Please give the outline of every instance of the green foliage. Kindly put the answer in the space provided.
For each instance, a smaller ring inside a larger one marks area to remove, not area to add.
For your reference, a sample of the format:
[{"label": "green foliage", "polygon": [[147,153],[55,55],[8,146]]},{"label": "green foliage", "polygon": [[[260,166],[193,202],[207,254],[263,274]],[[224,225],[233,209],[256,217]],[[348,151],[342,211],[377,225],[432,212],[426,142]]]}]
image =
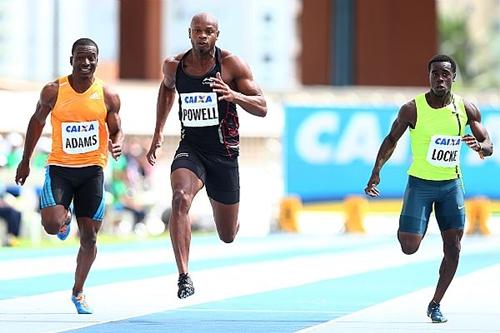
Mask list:
[{"label": "green foliage", "polygon": [[457,63],[457,70],[459,74],[458,79],[461,79],[465,86],[472,83],[473,79],[473,74],[470,68],[467,57],[471,54],[472,48],[472,43],[467,28],[466,17],[456,16],[458,15],[450,16],[441,15],[438,24],[440,43],[440,52],[451,56]]}]

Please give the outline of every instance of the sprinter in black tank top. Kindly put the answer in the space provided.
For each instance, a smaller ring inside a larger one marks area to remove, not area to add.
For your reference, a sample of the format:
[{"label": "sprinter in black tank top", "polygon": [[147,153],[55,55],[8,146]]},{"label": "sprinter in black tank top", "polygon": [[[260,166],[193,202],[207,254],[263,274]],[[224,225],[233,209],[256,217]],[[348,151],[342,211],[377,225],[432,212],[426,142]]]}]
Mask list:
[{"label": "sprinter in black tank top", "polygon": [[205,13],[199,13],[192,18],[189,32],[192,48],[187,52],[165,59],[163,66],[163,79],[159,89],[155,130],[147,156],[148,162],[152,165],[156,164],[157,152],[163,141],[163,131],[167,117],[173,105],[177,89],[179,96],[179,117],[182,126],[181,139],[172,163],[171,170],[172,203],[169,224],[170,233],[179,274],[178,287],[178,298],[186,298],[194,293],[194,287],[188,272],[188,264],[191,233],[189,209],[196,194],[205,186],[213,209],[213,214],[220,239],[227,243],[233,242],[238,230],[239,190],[238,154],[239,149],[238,118],[235,105],[256,116],[263,117],[267,114],[267,106],[260,87],[255,83],[249,66],[238,57],[225,50],[216,48],[215,44],[219,34],[217,18]]},{"label": "sprinter in black tank top", "polygon": [[238,116],[235,103],[224,100],[218,100],[216,94],[211,86],[217,73],[222,73],[222,69],[220,64],[221,52],[220,48],[215,48],[214,66],[206,74],[199,76],[194,76],[187,73],[183,67],[183,61],[192,51],[186,52],[182,57],[176,71],[176,88],[178,92],[179,116],[182,128],[182,140],[196,148],[206,152],[220,154],[229,157],[237,156],[239,148]]}]

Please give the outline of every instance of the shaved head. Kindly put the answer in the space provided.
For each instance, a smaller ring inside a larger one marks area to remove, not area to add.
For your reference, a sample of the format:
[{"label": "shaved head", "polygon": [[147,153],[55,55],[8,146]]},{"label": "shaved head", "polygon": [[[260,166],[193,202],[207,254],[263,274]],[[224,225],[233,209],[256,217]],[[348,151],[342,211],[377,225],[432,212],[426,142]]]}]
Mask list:
[{"label": "shaved head", "polygon": [[197,24],[204,23],[208,25],[212,25],[213,26],[218,30],[218,20],[212,15],[208,13],[203,12],[195,15],[193,17],[191,21],[191,27],[192,27]]}]

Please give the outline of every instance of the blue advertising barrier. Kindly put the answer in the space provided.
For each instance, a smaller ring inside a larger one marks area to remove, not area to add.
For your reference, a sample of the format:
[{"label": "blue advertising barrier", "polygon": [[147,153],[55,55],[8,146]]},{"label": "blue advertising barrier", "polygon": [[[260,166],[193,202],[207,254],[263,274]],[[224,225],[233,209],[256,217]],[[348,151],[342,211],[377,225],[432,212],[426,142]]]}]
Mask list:
[{"label": "blue advertising barrier", "polygon": [[[327,105],[323,106],[285,105],[284,160],[285,190],[287,194],[300,196],[304,202],[328,200],[338,200],[350,195],[364,195],[364,188],[369,178],[380,144],[389,131],[392,123],[399,109],[396,105],[373,106],[369,105],[345,106]],[[481,160],[477,153],[463,145],[461,152],[461,161],[466,197],[482,195],[495,199],[500,199],[500,152],[496,151],[491,157]],[[412,160],[408,130],[401,139],[391,158],[382,169],[380,186],[381,198],[402,198],[407,179],[407,170]],[[481,107],[482,121],[487,129],[496,148],[500,147],[500,136],[500,106],[496,107]]]}]

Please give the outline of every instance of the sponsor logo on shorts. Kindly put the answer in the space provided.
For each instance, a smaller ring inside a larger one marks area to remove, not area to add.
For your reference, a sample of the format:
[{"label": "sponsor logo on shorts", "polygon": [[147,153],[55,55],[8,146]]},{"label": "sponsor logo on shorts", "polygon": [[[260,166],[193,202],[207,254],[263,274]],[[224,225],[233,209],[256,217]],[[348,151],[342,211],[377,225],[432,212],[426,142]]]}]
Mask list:
[{"label": "sponsor logo on shorts", "polygon": [[177,153],[179,154],[175,155],[174,160],[182,157],[187,157],[185,158],[189,157],[189,153],[184,152],[182,153]]}]

